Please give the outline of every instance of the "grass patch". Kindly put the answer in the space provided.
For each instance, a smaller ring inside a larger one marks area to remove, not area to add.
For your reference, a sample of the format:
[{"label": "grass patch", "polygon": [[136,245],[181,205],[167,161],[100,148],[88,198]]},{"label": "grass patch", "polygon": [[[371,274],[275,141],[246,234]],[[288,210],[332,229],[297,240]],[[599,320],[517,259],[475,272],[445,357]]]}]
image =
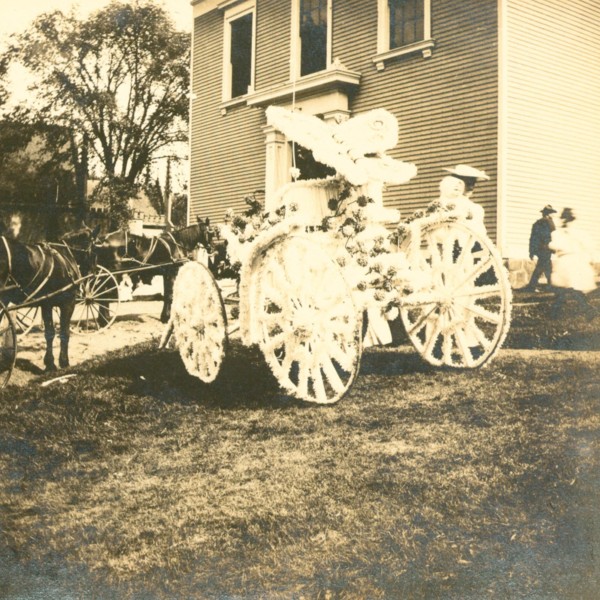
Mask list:
[{"label": "grass patch", "polygon": [[[284,398],[257,351],[234,345],[222,377],[209,387],[188,376],[175,352],[157,352],[147,344],[127,349],[73,370],[78,376],[63,384],[4,390],[0,395],[0,581],[8,581],[4,598],[19,597],[24,585],[56,590],[56,597],[145,598],[476,598],[487,597],[592,598],[598,587],[599,388],[597,355],[592,352],[527,352],[504,350],[490,367],[471,373],[429,368],[409,347],[373,349],[365,353],[359,378],[348,396],[334,407],[316,408]],[[511,347],[518,347],[521,332],[552,331],[540,311],[517,305]],[[582,322],[575,325],[597,336],[597,325]]]}]

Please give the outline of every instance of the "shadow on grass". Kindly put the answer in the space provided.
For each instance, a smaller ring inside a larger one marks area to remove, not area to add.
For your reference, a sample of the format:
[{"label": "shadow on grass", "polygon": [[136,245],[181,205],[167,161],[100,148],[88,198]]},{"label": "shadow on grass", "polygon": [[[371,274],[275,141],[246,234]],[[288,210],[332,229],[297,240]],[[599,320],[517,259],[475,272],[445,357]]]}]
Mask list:
[{"label": "shadow on grass", "polygon": [[36,375],[40,375],[44,374],[44,370],[30,360],[26,359],[19,358],[17,357],[15,364],[15,368],[20,370],[26,372]]},{"label": "shadow on grass", "polygon": [[217,378],[213,383],[207,384],[188,374],[177,351],[173,350],[158,350],[155,345],[143,344],[117,353],[91,370],[95,375],[126,378],[131,382],[128,391],[135,394],[148,395],[167,403],[193,404],[201,400],[204,406],[222,409],[275,408],[304,405],[300,401],[285,395],[274,378],[257,348],[243,346],[239,343],[232,343]]}]

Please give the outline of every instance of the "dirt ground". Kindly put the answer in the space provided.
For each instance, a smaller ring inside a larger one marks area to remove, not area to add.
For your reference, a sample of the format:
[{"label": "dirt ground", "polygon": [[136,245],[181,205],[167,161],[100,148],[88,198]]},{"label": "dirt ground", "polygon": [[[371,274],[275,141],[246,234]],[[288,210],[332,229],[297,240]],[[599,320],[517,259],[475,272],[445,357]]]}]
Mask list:
[{"label": "dirt ground", "polygon": [[[75,366],[89,359],[123,347],[154,339],[158,342],[163,332],[164,326],[159,319],[162,304],[162,300],[135,300],[121,303],[116,320],[108,329],[96,333],[84,334],[71,333],[69,348],[70,364]],[[21,386],[29,384],[36,378],[43,374],[43,358],[45,350],[45,342],[43,330],[37,326],[25,336],[19,336],[18,343],[16,365],[10,380],[10,384]],[[57,362],[60,342],[57,335],[54,344],[55,358]],[[59,370],[56,376],[60,376]]]}]

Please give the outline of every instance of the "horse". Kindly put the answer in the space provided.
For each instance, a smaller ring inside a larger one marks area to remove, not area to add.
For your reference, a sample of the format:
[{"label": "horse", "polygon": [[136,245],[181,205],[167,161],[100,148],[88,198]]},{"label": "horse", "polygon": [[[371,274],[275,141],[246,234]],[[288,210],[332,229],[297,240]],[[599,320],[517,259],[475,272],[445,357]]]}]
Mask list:
[{"label": "horse", "polygon": [[200,246],[209,252],[212,245],[213,232],[208,219],[204,220],[199,219],[197,224],[171,231],[162,233],[158,236],[152,237],[141,236],[122,230],[110,233],[102,238],[102,243],[105,248],[112,248],[112,265],[104,264],[110,270],[123,270],[123,265],[127,265],[127,270],[131,271],[130,276],[135,287],[140,283],[150,283],[155,274],[162,275],[164,284],[163,305],[160,320],[164,323],[169,321],[173,290],[173,284],[179,268],[189,255]]},{"label": "horse", "polygon": [[67,244],[26,244],[2,235],[0,239],[0,300],[6,304],[10,303],[18,305],[31,302],[41,307],[46,343],[46,351],[43,359],[46,371],[56,371],[53,349],[53,342],[56,334],[52,314],[53,307],[58,307],[60,311],[60,343],[59,366],[64,368],[69,366],[68,350],[71,320],[75,306],[78,287],[77,283],[85,273],[82,272],[73,253]]}]

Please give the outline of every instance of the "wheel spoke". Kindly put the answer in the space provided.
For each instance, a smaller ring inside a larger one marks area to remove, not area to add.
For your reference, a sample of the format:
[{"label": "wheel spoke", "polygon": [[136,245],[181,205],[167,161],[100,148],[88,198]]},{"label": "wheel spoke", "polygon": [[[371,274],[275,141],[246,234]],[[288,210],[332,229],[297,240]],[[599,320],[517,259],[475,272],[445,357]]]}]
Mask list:
[{"label": "wheel spoke", "polygon": [[477,316],[491,323],[496,324],[500,324],[502,320],[502,315],[499,313],[494,313],[474,304],[469,305],[465,305],[465,309],[471,312]]}]

